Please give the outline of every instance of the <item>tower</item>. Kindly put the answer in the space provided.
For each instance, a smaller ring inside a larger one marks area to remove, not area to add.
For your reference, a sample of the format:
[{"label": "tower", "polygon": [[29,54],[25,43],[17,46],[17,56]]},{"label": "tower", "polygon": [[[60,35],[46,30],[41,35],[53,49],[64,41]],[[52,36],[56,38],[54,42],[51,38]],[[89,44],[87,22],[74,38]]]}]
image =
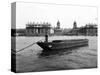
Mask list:
[{"label": "tower", "polygon": [[73,24],[73,29],[76,29],[77,28],[77,24],[75,20]]},{"label": "tower", "polygon": [[57,23],[57,28],[60,29],[60,24],[59,19]]}]

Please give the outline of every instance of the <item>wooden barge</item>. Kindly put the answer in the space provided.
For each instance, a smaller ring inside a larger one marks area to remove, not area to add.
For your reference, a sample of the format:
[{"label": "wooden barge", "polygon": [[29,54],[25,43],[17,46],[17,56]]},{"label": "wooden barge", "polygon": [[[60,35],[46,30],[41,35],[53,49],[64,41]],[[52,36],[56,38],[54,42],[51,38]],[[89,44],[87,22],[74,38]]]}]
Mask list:
[{"label": "wooden barge", "polygon": [[38,45],[44,50],[58,50],[71,48],[83,46],[88,45],[88,39],[78,39],[64,40],[53,40],[52,42],[48,42],[48,36],[46,34],[45,39],[45,41],[44,42],[40,41],[42,42],[37,42]]}]

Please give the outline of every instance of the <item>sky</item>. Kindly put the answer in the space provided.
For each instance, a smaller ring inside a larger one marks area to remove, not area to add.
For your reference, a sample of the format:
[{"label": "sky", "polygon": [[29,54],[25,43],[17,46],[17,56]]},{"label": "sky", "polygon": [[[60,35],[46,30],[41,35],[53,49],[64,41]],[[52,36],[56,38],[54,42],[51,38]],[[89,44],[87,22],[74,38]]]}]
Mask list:
[{"label": "sky", "polygon": [[55,27],[57,24],[58,19],[60,22],[61,29],[62,28],[72,28],[73,26],[73,22],[75,21],[77,22],[77,26],[80,27],[80,26],[84,26],[89,23],[93,23],[97,24],[97,9],[96,7],[84,6],[69,5],[61,4],[51,4],[35,3],[28,3],[18,2],[16,5],[16,28],[25,28],[27,23],[30,22],[41,23],[46,22],[50,23],[52,27]]}]

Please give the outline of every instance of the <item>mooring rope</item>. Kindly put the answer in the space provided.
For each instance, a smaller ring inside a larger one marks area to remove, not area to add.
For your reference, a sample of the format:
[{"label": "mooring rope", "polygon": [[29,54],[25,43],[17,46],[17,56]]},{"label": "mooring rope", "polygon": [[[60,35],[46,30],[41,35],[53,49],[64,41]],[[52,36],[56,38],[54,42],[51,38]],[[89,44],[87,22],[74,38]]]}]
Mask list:
[{"label": "mooring rope", "polygon": [[[13,49],[11,49],[11,52],[15,54],[16,53],[23,51],[25,49],[33,45],[40,41],[35,42],[35,43],[33,43],[17,51]],[[41,41],[41,40],[40,40]]]}]

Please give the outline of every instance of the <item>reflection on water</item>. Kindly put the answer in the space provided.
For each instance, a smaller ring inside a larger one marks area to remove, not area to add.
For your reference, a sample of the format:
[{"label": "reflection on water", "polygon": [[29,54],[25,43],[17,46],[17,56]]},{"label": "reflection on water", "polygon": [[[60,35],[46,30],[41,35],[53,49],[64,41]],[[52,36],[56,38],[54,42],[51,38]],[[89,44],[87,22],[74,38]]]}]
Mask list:
[{"label": "reflection on water", "polygon": [[75,52],[80,48],[86,47],[85,48],[89,46],[82,46],[80,47],[76,47],[68,49],[59,50],[58,52],[58,50],[52,51],[50,51],[42,50],[40,54],[39,52],[38,56],[41,58],[41,57],[48,58],[46,57],[50,58],[48,57],[54,57],[54,55],[59,56],[64,55],[68,54],[67,55]]},{"label": "reflection on water", "polygon": [[[90,68],[96,68],[97,66],[97,37],[93,36],[94,37],[88,36],[77,36],[79,37],[75,36],[51,36],[53,37],[49,37],[49,41],[57,39],[70,39],[85,38],[89,39],[89,46],[80,47],[68,49],[61,50],[59,51],[55,50],[55,51],[46,52],[46,50],[42,50],[42,48],[41,48],[36,44],[28,48],[23,51],[19,52],[16,57],[16,66],[17,64],[16,68],[18,72],[22,72],[35,71],[41,71],[54,70],[58,70],[73,69]],[[17,50],[18,50],[26,46],[39,40],[44,39],[44,37],[17,37],[16,40],[16,46]]]}]

